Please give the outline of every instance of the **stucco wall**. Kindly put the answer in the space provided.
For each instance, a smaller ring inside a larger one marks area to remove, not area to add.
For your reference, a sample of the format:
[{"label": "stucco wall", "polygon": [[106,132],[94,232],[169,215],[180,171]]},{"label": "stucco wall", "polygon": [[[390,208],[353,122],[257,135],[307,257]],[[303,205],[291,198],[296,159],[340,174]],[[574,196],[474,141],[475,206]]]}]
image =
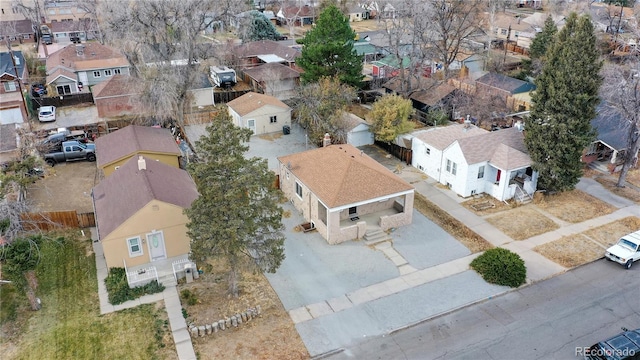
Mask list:
[{"label": "stucco wall", "polygon": [[[153,200],[122,224],[115,230],[101,239],[108,268],[124,266],[123,259],[126,261],[127,267],[143,265],[150,262],[149,252],[145,235],[153,230],[163,231],[166,256],[171,257],[188,254],[190,250],[190,240],[186,233],[186,224],[188,220],[181,207]],[[129,257],[127,239],[139,235],[142,241],[142,256]]]},{"label": "stucco wall", "polygon": [[[166,164],[174,167],[179,168],[179,157],[175,155],[162,154],[145,152],[138,152],[120,160],[106,165],[103,169],[105,177],[111,175],[115,171],[117,167],[121,166],[134,156],[142,155],[146,158],[159,161]],[[99,154],[96,155],[99,156]]]}]

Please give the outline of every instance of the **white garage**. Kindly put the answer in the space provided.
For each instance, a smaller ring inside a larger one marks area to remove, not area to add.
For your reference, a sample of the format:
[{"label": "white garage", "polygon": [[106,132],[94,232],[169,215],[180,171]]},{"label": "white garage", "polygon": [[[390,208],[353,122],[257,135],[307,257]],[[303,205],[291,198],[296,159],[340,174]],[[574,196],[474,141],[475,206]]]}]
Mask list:
[{"label": "white garage", "polygon": [[23,115],[19,107],[10,108],[0,109],[0,124],[3,125],[19,123],[24,123]]},{"label": "white garage", "polygon": [[347,134],[347,143],[356,147],[367,145],[370,145],[374,143],[374,135],[371,131],[371,125],[361,118],[351,113],[345,113],[343,118],[345,122],[346,126]]}]

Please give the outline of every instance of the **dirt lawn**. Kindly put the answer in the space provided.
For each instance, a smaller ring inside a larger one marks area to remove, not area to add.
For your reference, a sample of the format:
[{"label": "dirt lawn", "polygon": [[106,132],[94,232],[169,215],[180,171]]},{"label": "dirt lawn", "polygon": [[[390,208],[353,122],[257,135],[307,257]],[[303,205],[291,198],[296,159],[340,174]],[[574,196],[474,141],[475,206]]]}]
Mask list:
[{"label": "dirt lawn", "polygon": [[557,229],[559,225],[535,209],[533,204],[529,204],[503,212],[493,216],[485,218],[488,222],[498,228],[504,233],[515,240],[523,240],[541,234]]},{"label": "dirt lawn", "polygon": [[573,190],[556,194],[536,196],[534,200],[535,205],[561,220],[573,223],[579,223],[597,217],[609,214],[615,211],[616,208],[586,193],[579,190]]},{"label": "dirt lawn", "polygon": [[634,217],[628,217],[618,221],[603,225],[581,233],[567,236],[555,241],[535,247],[534,250],[549,259],[565,267],[570,268],[585,264],[603,257],[605,249],[616,243],[621,236],[637,230],[640,226],[640,218]]},{"label": "dirt lawn", "polygon": [[91,196],[91,191],[93,187],[97,182],[97,168],[95,162],[79,161],[74,162],[59,164],[53,167],[46,167],[44,178],[37,181],[28,188],[27,197],[32,203],[36,211],[56,211],[75,210],[79,213],[93,212]]},{"label": "dirt lawn", "polygon": [[[260,305],[262,312],[260,316],[237,327],[202,337],[192,339],[195,351],[199,359],[308,359],[309,355],[289,315],[282,305],[277,295],[263,274],[245,273],[240,284],[240,296],[236,299],[227,297],[227,280],[223,265],[217,265],[211,272],[202,274],[199,279],[189,284],[179,284],[178,289],[181,294],[182,305],[188,315],[187,322],[199,326],[232,316],[249,308]],[[196,305],[189,305],[183,294],[184,289],[194,294]]]}]

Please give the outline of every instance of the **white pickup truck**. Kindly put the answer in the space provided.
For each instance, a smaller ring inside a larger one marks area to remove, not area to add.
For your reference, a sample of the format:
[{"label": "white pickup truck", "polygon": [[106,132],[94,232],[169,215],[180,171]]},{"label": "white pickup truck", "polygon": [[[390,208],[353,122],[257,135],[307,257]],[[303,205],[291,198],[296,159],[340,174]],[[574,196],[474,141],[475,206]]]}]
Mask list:
[{"label": "white pickup truck", "polygon": [[634,261],[640,260],[640,231],[638,231],[624,236],[614,245],[606,250],[605,255],[607,259],[614,261],[623,265],[626,269],[630,269]]}]

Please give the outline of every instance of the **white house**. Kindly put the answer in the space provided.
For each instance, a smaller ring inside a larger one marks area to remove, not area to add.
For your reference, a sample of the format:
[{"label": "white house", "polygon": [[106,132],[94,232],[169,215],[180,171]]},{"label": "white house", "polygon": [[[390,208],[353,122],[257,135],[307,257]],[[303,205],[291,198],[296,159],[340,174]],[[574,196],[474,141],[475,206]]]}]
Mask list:
[{"label": "white house", "polygon": [[261,94],[253,92],[249,92],[227,103],[229,113],[233,119],[235,125],[244,128],[248,128],[252,130],[254,135],[258,135],[282,131],[285,125],[291,126],[291,108],[287,105],[273,96]]},{"label": "white house", "polygon": [[416,132],[412,140],[413,153],[412,165],[463,197],[486,193],[501,201],[515,198],[520,201],[529,198],[536,191],[538,174],[531,168],[532,162],[525,148],[522,126],[490,132],[469,124],[457,124],[453,125]]},{"label": "white house", "polygon": [[345,123],[345,130],[347,130],[347,143],[356,147],[367,145],[370,145],[374,143],[374,135],[371,131],[371,126],[368,122],[354,114],[346,112],[344,112],[343,116],[343,120]]}]

